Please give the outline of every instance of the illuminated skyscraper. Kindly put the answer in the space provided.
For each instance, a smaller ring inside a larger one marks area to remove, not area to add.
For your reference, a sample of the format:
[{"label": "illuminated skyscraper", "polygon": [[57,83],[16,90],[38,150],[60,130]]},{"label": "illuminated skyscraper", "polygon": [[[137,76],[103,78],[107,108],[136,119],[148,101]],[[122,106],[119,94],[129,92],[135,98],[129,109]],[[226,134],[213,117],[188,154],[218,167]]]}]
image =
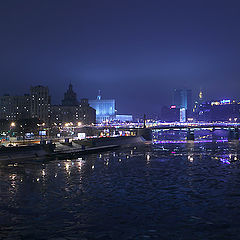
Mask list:
[{"label": "illuminated skyscraper", "polygon": [[174,89],[173,98],[173,105],[180,109],[184,108],[189,111],[193,110],[192,109],[192,92],[191,90],[181,89]]},{"label": "illuminated skyscraper", "polygon": [[185,122],[188,116],[189,118],[192,114],[192,92],[191,90],[183,89],[174,89],[173,96],[173,105],[175,108],[180,109],[180,119],[178,119],[182,122]]}]

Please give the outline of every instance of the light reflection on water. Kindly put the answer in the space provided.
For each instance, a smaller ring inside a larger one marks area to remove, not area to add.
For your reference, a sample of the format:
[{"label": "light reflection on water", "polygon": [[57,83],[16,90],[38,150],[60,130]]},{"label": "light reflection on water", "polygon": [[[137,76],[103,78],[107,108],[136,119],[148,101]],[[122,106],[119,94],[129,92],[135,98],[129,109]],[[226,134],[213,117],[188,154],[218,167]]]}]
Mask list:
[{"label": "light reflection on water", "polygon": [[218,142],[210,143],[200,143],[188,142],[174,144],[166,143],[140,148],[134,148],[86,156],[75,159],[57,160],[41,163],[29,163],[31,162],[0,164],[0,239],[147,239],[237,239],[240,234],[240,186],[239,143]]}]

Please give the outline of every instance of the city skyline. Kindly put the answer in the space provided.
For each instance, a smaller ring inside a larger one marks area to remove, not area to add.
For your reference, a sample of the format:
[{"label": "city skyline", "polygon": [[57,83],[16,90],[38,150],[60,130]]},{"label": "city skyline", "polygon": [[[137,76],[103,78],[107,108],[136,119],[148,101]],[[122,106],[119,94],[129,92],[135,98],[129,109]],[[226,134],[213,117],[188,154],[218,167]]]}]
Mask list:
[{"label": "city skyline", "polygon": [[39,2],[25,1],[1,2],[0,28],[2,35],[0,42],[1,58],[0,77],[4,84],[0,90],[0,95],[7,93],[12,95],[21,94],[27,91],[29,85],[47,85],[52,93],[52,99],[54,103],[60,102],[62,95],[68,84],[72,82],[78,95],[82,98],[93,99],[101,88],[104,96],[116,99],[119,111],[123,112],[157,114],[161,107],[170,103],[172,88],[179,88],[191,89],[195,97],[200,88],[206,89],[206,98],[221,99],[233,98],[238,100],[240,85],[239,77],[240,73],[238,63],[240,59],[239,46],[240,35],[238,29],[240,21],[239,11],[240,5],[237,1],[212,1],[195,2],[189,1],[174,1],[170,2],[148,1],[86,1],[43,1]]},{"label": "city skyline", "polygon": [[[82,98],[78,98],[78,94],[74,90],[74,86],[70,83],[64,94],[60,104],[53,103],[51,100],[51,93],[48,87],[39,85],[30,87],[30,94],[26,93],[23,95],[11,95],[7,94],[0,97],[0,120],[13,120],[11,121],[20,120],[37,119],[51,124],[73,122],[77,123],[80,121],[87,124],[117,121],[129,121],[127,122],[137,121],[143,118],[142,114],[137,115],[122,113],[117,110],[115,99],[102,98],[100,89],[97,96],[95,99]],[[167,106],[163,106],[159,112],[155,116],[149,114],[146,116],[150,119],[165,121],[169,122],[174,121],[186,122],[189,121],[230,121],[239,122],[240,117],[240,100],[232,99],[212,99],[210,100],[205,98],[205,93],[202,89],[200,90],[197,98],[192,99],[192,91],[189,89],[174,89],[172,92],[172,102]]]},{"label": "city skyline", "polygon": [[104,240],[165,239],[173,240],[218,239],[238,240],[240,235],[240,87],[240,30],[240,1],[234,0],[49,0],[7,0],[0,2],[0,136],[0,240],[25,239],[41,240],[68,239]]}]

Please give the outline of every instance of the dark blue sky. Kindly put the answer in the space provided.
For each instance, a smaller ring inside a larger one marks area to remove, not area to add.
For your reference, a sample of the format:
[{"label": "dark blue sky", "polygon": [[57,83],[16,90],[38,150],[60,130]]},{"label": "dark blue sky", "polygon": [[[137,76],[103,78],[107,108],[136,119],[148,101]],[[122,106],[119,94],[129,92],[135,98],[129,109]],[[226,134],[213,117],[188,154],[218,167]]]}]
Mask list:
[{"label": "dark blue sky", "polygon": [[104,98],[116,98],[119,113],[142,113],[159,114],[161,106],[171,104],[172,89],[182,87],[192,89],[195,95],[200,88],[204,88],[208,99],[228,98],[230,97],[239,99],[240,81],[240,1],[215,1],[193,0],[189,1],[153,0],[67,0],[63,1],[45,0],[9,0],[0,2],[0,74],[1,84],[0,93],[21,94],[29,91],[29,86],[40,84],[49,86],[54,103],[59,103],[67,86],[71,80],[79,98],[94,98],[100,88]]}]

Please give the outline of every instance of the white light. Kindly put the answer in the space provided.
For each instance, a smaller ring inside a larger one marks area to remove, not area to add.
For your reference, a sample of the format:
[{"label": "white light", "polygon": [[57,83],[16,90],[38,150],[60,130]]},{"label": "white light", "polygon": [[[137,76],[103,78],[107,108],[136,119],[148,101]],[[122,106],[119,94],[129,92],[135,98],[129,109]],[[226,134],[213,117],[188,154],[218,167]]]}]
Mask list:
[{"label": "white light", "polygon": [[188,158],[189,161],[192,162],[193,162],[194,159],[192,155],[189,155]]},{"label": "white light", "polygon": [[67,172],[69,172],[70,164],[66,163],[65,166]]}]

